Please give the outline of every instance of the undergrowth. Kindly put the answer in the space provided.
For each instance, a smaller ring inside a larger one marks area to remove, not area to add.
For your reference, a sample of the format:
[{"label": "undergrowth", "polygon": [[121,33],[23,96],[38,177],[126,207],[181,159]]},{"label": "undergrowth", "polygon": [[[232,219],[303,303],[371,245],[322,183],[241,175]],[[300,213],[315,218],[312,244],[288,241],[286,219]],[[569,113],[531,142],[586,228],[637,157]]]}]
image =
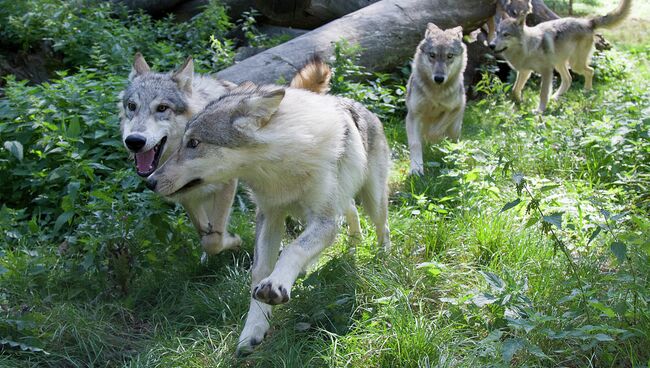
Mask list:
[{"label": "undergrowth", "polygon": [[[243,236],[243,249],[215,256],[202,266],[197,236],[183,211],[145,190],[120,142],[116,104],[137,47],[158,70],[171,69],[191,53],[202,73],[232,64],[233,41],[224,37],[233,26],[217,3],[185,25],[128,12],[107,2],[34,0],[25,2],[3,2],[0,34],[26,50],[40,42],[51,42],[69,67],[47,83],[33,86],[9,77],[0,104],[0,186],[0,366],[27,366],[177,366],[495,367],[553,366],[646,367],[650,359],[650,279],[650,136],[647,45],[596,54],[594,92],[584,93],[580,77],[560,102],[551,104],[545,116],[529,114],[538,99],[539,80],[530,80],[520,107],[509,96],[510,81],[501,81],[487,73],[475,88],[484,98],[468,103],[461,142],[446,142],[426,148],[424,177],[408,177],[404,97],[408,66],[390,74],[372,74],[358,66],[358,50],[342,41],[334,47],[332,92],[361,101],[382,118],[395,161],[391,175],[390,222],[394,250],[378,257],[373,228],[362,215],[365,239],[354,255],[348,254],[345,230],[306,277],[298,281],[290,304],[275,309],[270,336],[247,359],[236,359],[233,353],[247,306],[255,211],[242,190],[235,201],[230,230]],[[254,12],[240,21],[252,42],[267,43],[254,27]]]}]

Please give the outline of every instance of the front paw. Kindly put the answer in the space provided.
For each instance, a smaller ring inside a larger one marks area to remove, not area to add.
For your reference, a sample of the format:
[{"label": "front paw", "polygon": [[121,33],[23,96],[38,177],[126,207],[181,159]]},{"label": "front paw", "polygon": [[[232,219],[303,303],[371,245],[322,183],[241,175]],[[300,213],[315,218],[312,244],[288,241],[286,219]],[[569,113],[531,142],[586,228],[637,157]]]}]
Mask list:
[{"label": "front paw", "polygon": [[261,302],[271,305],[276,305],[286,303],[290,300],[290,287],[269,278],[266,278],[259,283],[254,289],[252,293],[252,297]]},{"label": "front paw", "polygon": [[232,235],[228,233],[224,235],[218,233],[211,233],[201,237],[201,244],[203,249],[206,254],[211,255],[215,255],[229,249],[234,249],[240,246],[242,242],[240,237],[237,235]]},{"label": "front paw", "polygon": [[270,326],[267,320],[263,320],[253,324],[254,325],[246,325],[239,338],[238,343],[236,350],[236,356],[241,357],[249,355],[254,350],[255,346],[259,345],[266,336],[268,330]]},{"label": "front paw", "polygon": [[412,165],[409,174],[411,176],[423,176],[424,174],[424,170],[423,165],[421,165],[415,164],[417,165]]}]

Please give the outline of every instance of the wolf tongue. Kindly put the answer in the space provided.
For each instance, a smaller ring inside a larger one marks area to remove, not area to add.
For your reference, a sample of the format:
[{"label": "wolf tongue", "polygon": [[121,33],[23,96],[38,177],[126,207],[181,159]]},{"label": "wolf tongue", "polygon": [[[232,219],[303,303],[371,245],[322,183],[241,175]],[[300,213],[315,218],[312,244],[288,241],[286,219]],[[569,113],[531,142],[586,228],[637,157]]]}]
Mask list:
[{"label": "wolf tongue", "polygon": [[136,153],[136,166],[138,171],[142,173],[147,173],[153,169],[153,163],[155,156],[155,151],[153,148],[147,151],[139,153]]}]

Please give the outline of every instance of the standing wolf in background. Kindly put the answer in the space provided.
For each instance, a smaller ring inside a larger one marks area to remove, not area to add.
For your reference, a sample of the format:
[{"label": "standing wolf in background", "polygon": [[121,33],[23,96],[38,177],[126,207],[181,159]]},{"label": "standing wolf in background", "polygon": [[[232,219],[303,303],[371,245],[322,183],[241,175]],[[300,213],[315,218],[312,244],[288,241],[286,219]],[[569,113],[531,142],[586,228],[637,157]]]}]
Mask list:
[{"label": "standing wolf in background", "polygon": [[499,22],[506,17],[512,17],[514,18],[525,17],[533,11],[531,0],[498,0],[496,6],[496,14],[490,18],[487,23],[488,31],[488,42],[491,42],[496,36],[496,27]]},{"label": "standing wolf in background", "polygon": [[[388,176],[390,153],[380,120],[360,104],[348,99],[326,95],[319,95],[299,89],[270,86],[257,87],[249,81],[211,103],[189,122],[180,146],[167,161],[148,178],[147,186],[160,194],[174,198],[187,195],[219,182],[239,178],[248,184],[257,207],[255,252],[252,270],[251,303],[246,322],[238,342],[238,353],[245,353],[261,342],[268,329],[272,305],[288,302],[296,278],[325,248],[333,243],[337,234],[341,215],[355,214],[354,197],[358,194],[367,213],[375,225],[378,243],[388,250],[390,242],[387,220],[388,202]],[[305,230],[278,255],[285,227],[284,221],[287,214],[306,220]]]},{"label": "standing wolf in background", "polygon": [[542,82],[539,106],[534,112],[540,113],[545,110],[552,89],[553,69],[557,70],[561,77],[561,85],[553,96],[556,100],[570,88],[572,80],[569,68],[585,77],[585,90],[591,90],[594,71],[590,66],[591,55],[593,51],[595,29],[613,27],[623,21],[630,11],[631,5],[631,0],[623,0],[615,10],[607,15],[589,18],[562,18],[541,23],[533,27],[526,27],[525,22],[525,16],[517,18],[504,18],[497,27],[497,37],[490,43],[490,47],[497,53],[501,53],[512,68],[517,71],[517,78],[512,91],[516,100],[520,102],[522,89],[533,71],[539,72],[542,77]]},{"label": "standing wolf in background", "polygon": [[[186,124],[192,116],[202,110],[209,102],[226,94],[237,85],[205,75],[194,74],[192,58],[188,59],[177,71],[168,73],[157,73],[152,71],[141,54],[136,53],[127,88],[120,94],[121,103],[119,105],[122,137],[126,147],[134,156],[137,173],[143,177],[149,176],[159,165],[167,160],[180,143]],[[201,190],[178,197],[179,201],[187,211],[192,222],[199,233],[205,257],[238,246],[241,242],[240,237],[227,232],[228,218],[237,187],[236,177],[227,181],[206,186]],[[317,93],[327,93],[331,72],[328,66],[318,58],[314,57],[300,70],[291,83],[299,87],[307,88]]]},{"label": "standing wolf in background", "polygon": [[461,27],[446,30],[442,30],[432,23],[428,23],[424,38],[417,47],[412,66],[412,71],[408,83],[406,101],[408,112],[406,118],[406,127],[410,153],[410,173],[420,175],[424,173],[422,147],[422,140],[436,143],[446,136],[456,141],[460,136],[466,100],[463,82],[463,74],[467,62],[466,47],[462,40],[463,35]]}]

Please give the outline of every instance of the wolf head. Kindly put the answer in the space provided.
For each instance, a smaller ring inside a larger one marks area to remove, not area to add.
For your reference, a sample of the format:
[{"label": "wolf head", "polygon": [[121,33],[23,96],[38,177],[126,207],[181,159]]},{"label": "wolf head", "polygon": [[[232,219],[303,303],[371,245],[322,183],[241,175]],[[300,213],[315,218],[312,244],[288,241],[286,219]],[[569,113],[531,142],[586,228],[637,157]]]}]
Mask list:
[{"label": "wolf head", "polygon": [[524,17],[529,14],[533,12],[532,4],[530,0],[500,0],[501,7],[508,16],[515,18]]},{"label": "wolf head", "polygon": [[128,150],[134,154],[137,173],[141,176],[145,177],[151,174],[157,167],[159,162],[164,162],[169,156],[173,147],[177,147],[180,141],[185,124],[191,116],[189,105],[189,99],[192,93],[193,63],[191,57],[174,73],[153,73],[141,54],[137,53],[134,61],[127,88],[120,95],[121,101],[119,105],[122,137],[124,144]]},{"label": "wolf head", "polygon": [[511,17],[507,15],[500,21],[497,27],[496,36],[488,46],[497,53],[503,52],[519,43],[524,30],[527,13],[526,13],[517,17]]},{"label": "wolf head", "polygon": [[437,84],[441,84],[462,72],[466,62],[466,47],[462,41],[462,28],[460,27],[444,30],[440,29],[434,23],[428,23],[424,39],[420,42],[418,52],[416,56],[417,60],[416,64],[424,73],[428,77]]},{"label": "wolf head", "polygon": [[239,177],[248,165],[256,165],[255,156],[262,142],[257,138],[258,131],[264,128],[278,108],[285,95],[284,88],[275,86],[257,87],[253,83],[247,82],[234,89],[229,93],[208,104],[204,110],[196,115],[189,121],[179,146],[169,159],[148,178],[147,187],[165,196],[174,197],[203,186]]}]

